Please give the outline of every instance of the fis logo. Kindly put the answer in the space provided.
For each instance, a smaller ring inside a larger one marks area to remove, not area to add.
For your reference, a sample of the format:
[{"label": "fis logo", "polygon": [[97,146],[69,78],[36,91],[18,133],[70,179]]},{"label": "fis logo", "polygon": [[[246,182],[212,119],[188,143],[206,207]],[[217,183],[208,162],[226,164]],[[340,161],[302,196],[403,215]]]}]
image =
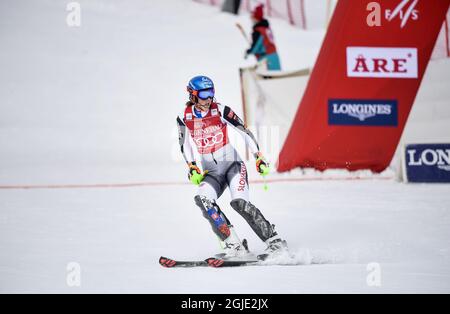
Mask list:
[{"label": "fis logo", "polygon": [[408,181],[413,182],[450,182],[450,144],[414,144],[406,146],[405,155],[405,170]]},{"label": "fis logo", "polygon": [[360,100],[338,99],[330,99],[328,102],[328,121],[329,125],[377,126],[398,126],[397,100]]},{"label": "fis logo", "polygon": [[375,1],[368,3],[366,9],[370,12],[367,16],[366,20],[368,27],[378,27],[382,26],[382,22],[383,18],[389,22],[393,21],[395,19],[399,19],[401,22],[399,27],[404,28],[409,21],[412,20],[414,21],[419,19],[419,11],[415,9],[419,0],[403,0],[393,9],[386,9],[383,11],[380,3]]},{"label": "fis logo", "polygon": [[382,78],[418,78],[418,57],[417,48],[394,48],[372,47],[347,47],[346,51],[347,65],[347,77]]}]

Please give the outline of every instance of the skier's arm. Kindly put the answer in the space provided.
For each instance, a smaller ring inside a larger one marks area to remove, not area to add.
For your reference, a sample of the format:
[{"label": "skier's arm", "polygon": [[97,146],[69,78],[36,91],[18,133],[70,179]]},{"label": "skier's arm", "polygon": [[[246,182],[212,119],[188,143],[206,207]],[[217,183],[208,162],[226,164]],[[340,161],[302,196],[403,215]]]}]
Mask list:
[{"label": "skier's arm", "polygon": [[236,113],[233,112],[229,106],[223,106],[222,110],[222,118],[225,122],[233,127],[244,139],[246,143],[247,147],[249,147],[251,153],[257,158],[259,151],[259,146],[256,139],[253,134],[246,126]]},{"label": "skier's arm", "polygon": [[179,143],[181,150],[182,153],[185,160],[188,165],[195,164],[195,160],[192,147],[188,137],[189,137],[186,126],[180,117],[177,117],[177,124],[179,136]]},{"label": "skier's arm", "polygon": [[202,182],[204,178],[208,171],[201,172],[200,168],[197,165],[194,156],[192,147],[189,138],[190,135],[188,134],[186,125],[180,117],[177,117],[177,124],[179,135],[179,142],[182,154],[189,168],[188,174],[188,178],[193,184],[198,185]]},{"label": "skier's arm", "polygon": [[252,42],[251,46],[247,51],[246,53],[249,54],[263,54],[264,52],[263,41],[263,37],[260,32],[256,31],[255,30],[252,34]]},{"label": "skier's arm", "polygon": [[240,133],[243,137],[246,143],[256,160],[256,168],[258,172],[264,176],[269,173],[269,164],[265,159],[263,155],[259,150],[259,146],[253,134],[246,126],[240,118],[232,111],[230,107],[226,106],[219,106],[222,115],[222,119],[228,124],[234,127],[234,129]]}]

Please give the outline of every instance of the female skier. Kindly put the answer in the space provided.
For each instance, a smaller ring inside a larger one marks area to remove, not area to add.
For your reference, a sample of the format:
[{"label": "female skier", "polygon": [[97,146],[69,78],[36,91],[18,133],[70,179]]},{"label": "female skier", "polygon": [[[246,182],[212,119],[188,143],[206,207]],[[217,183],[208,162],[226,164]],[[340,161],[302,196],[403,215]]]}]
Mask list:
[{"label": "female skier", "polygon": [[[198,190],[194,199],[196,204],[201,210],[204,217],[209,221],[214,232],[221,241],[224,253],[218,255],[225,259],[244,257],[249,254],[246,240],[243,244],[234,231],[230,222],[218,206],[216,201],[228,186],[232,197],[231,207],[239,213],[248,223],[260,239],[267,244],[266,254],[260,256],[266,258],[277,252],[281,252],[287,249],[286,241],[282,240],[275,231],[273,226],[249,200],[249,190],[247,170],[245,165],[234,148],[229,141],[227,134],[227,127],[231,126],[244,137],[246,144],[256,159],[256,167],[258,172],[264,175],[268,174],[268,165],[260,151],[256,139],[230,107],[215,102],[214,93],[214,85],[211,79],[205,76],[196,76],[189,81],[187,88],[190,97],[183,112],[177,117],[177,121],[181,151],[189,168],[188,177],[192,183],[198,185]],[[201,157],[202,172],[196,163],[189,138],[190,136]]]}]

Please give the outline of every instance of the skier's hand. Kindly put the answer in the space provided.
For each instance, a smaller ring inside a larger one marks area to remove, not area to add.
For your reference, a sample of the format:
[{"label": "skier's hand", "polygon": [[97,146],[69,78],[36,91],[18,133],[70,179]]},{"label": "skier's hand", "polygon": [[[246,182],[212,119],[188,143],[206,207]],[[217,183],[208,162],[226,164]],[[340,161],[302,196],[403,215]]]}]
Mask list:
[{"label": "skier's hand", "polygon": [[268,175],[270,171],[269,166],[269,164],[265,159],[262,154],[263,153],[258,152],[256,155],[256,168],[259,173],[263,176],[264,176]]},{"label": "skier's hand", "polygon": [[207,171],[206,170],[203,174],[201,171],[199,167],[194,163],[190,163],[189,166],[189,170],[188,177],[191,182],[196,185],[198,185],[203,181],[204,177],[207,173]]}]

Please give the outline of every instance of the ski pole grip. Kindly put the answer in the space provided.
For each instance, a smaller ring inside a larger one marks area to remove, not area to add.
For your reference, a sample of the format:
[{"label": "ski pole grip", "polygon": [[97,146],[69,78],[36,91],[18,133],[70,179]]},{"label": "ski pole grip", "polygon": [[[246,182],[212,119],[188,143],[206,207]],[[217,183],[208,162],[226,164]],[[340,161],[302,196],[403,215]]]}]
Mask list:
[{"label": "ski pole grip", "polygon": [[207,170],[202,173],[204,174],[200,174],[194,171],[191,176],[190,179],[191,182],[195,185],[200,185],[200,184],[204,179],[206,175],[207,175],[209,171]]},{"label": "ski pole grip", "polygon": [[269,174],[270,170],[268,166],[264,165],[261,165],[260,168],[262,170],[261,174],[263,177]]}]

